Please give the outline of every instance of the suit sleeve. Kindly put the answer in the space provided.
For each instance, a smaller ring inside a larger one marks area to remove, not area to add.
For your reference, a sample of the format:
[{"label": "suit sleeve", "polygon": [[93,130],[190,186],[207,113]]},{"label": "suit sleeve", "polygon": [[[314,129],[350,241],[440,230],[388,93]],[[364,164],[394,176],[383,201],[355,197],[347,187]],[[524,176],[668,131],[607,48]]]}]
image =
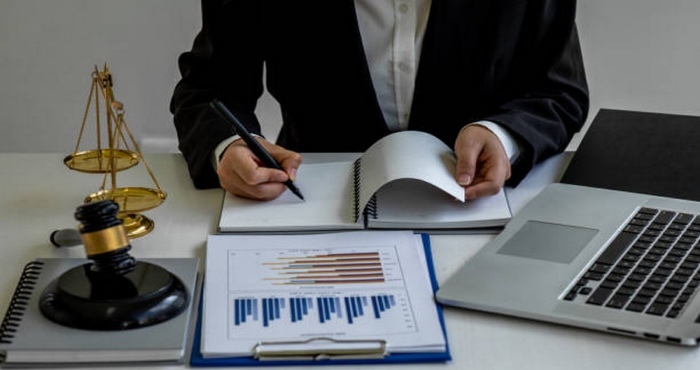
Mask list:
[{"label": "suit sleeve", "polygon": [[521,35],[520,45],[525,45],[517,53],[507,92],[509,98],[504,100],[494,114],[484,119],[498,123],[507,128],[519,141],[523,146],[523,151],[512,167],[512,176],[507,185],[516,186],[537,163],[564,150],[576,132],[580,130],[585,122],[589,107],[589,96],[581,49],[575,22],[576,1],[543,0],[531,1]]},{"label": "suit sleeve", "polygon": [[219,187],[219,181],[212,163],[214,149],[220,142],[234,134],[232,128],[209,109],[209,103],[214,99],[219,99],[235,114],[243,120],[251,133],[261,134],[260,125],[254,113],[256,103],[263,91],[262,79],[263,63],[261,52],[260,11],[255,5],[258,1],[201,0],[202,28],[195,38],[192,49],[180,55],[178,65],[182,78],[176,85],[170,104],[170,110],[173,115],[180,149],[187,163],[189,173],[195,187],[201,189]]}]

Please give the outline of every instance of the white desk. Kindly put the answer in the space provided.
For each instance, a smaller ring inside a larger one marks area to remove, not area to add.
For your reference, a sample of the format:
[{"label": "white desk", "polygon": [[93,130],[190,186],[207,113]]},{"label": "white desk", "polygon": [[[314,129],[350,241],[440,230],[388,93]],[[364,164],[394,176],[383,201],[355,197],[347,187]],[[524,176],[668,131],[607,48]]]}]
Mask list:
[{"label": "white desk", "polygon": [[[401,365],[401,369],[447,368],[452,369],[551,369],[555,370],[568,369],[693,369],[700,366],[700,351],[693,348],[683,348],[619,336],[466,310],[446,307],[445,314],[448,337],[453,360],[445,364],[425,364]],[[103,175],[78,173],[68,169],[61,163],[65,154],[22,154],[0,153],[0,316],[4,314],[24,264],[37,257],[84,257],[83,247],[55,248],[48,242],[52,230],[78,226],[72,214],[86,195],[98,190]],[[143,213],[155,221],[155,230],[144,237],[132,240],[132,254],[137,258],[170,256],[203,258],[206,235],[215,232],[222,198],[222,190],[195,190],[188,177],[183,158],[174,154],[146,155],[146,159],[167,196],[163,205]],[[442,283],[467,259],[494,235],[436,235],[431,238],[438,281]],[[565,155],[552,159],[534,170],[518,188],[507,190],[514,211],[518,210],[547,183],[557,179],[569,156]],[[143,165],[117,174],[117,186],[153,186]],[[362,369],[396,369],[396,366],[382,366],[366,365]],[[177,370],[183,366],[166,367]],[[324,370],[332,366],[317,366]]]}]

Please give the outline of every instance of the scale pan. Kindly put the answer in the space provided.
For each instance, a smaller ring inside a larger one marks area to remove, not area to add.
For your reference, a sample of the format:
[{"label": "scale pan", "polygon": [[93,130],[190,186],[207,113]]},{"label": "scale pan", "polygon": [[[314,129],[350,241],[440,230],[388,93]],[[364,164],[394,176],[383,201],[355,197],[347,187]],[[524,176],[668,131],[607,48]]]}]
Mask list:
[{"label": "scale pan", "polygon": [[127,150],[119,149],[95,149],[74,153],[65,157],[63,161],[68,168],[78,171],[88,173],[106,173],[111,171],[111,159],[113,154],[115,161],[115,170],[119,171],[130,168],[138,164],[139,160],[138,154]]},{"label": "scale pan", "polygon": [[89,195],[84,199],[86,203],[110,199],[116,202],[119,206],[120,213],[142,212],[156,207],[164,201],[167,195],[166,193],[160,190],[140,187],[123,187],[125,188],[105,189]]}]

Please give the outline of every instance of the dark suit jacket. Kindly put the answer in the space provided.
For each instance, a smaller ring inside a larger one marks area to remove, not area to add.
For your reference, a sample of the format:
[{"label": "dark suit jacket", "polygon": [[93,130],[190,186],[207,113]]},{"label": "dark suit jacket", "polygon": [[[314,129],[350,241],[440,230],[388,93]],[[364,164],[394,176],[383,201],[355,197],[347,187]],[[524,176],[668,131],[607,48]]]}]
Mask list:
[{"label": "dark suit jacket", "polygon": [[[298,152],[361,152],[389,132],[376,99],[360,36],[353,0],[202,0],[203,25],[191,51],[183,53],[178,60],[183,79],[176,86],[171,105],[180,146],[196,188],[220,186],[211,161],[215,145],[232,134],[230,127],[207,108],[208,102],[217,97],[246,121],[250,132],[260,133],[260,125],[254,113],[256,102],[263,92],[263,67],[269,92],[281,104],[283,123],[277,143]],[[513,165],[510,185],[516,185],[536,163],[564,149],[574,133],[582,127],[588,111],[588,90],[575,22],[576,0],[433,0],[423,45],[408,128],[430,132],[452,146],[460,129],[467,123],[484,119],[501,124],[524,144],[523,153]]]}]

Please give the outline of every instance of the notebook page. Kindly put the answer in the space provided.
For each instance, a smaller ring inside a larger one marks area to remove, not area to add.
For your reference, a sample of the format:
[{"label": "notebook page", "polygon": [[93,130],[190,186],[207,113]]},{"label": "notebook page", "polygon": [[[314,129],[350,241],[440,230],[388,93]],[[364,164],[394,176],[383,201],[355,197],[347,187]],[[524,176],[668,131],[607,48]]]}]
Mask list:
[{"label": "notebook page", "polygon": [[454,198],[464,202],[464,190],[455,180],[455,174],[456,159],[452,150],[437,138],[429,134],[417,131],[401,131],[385,137],[373,144],[361,157],[361,167],[360,206],[363,210],[372,196],[384,185],[392,181],[402,179],[415,179],[429,183],[445,192]]},{"label": "notebook page", "polygon": [[287,189],[279,198],[265,202],[247,199],[226,193],[224,197],[219,225],[219,232],[234,232],[309,231],[351,229],[361,229],[365,225],[354,222],[354,213],[352,171],[353,161],[303,164],[299,168],[295,182],[306,199],[302,201]]},{"label": "notebook page", "polygon": [[462,229],[487,228],[504,226],[512,216],[507,198],[503,189],[495,195],[462,202],[441,191],[427,183],[411,179],[395,181],[384,186],[377,192],[376,208],[373,217],[369,217],[367,223],[368,228],[435,229]]}]

